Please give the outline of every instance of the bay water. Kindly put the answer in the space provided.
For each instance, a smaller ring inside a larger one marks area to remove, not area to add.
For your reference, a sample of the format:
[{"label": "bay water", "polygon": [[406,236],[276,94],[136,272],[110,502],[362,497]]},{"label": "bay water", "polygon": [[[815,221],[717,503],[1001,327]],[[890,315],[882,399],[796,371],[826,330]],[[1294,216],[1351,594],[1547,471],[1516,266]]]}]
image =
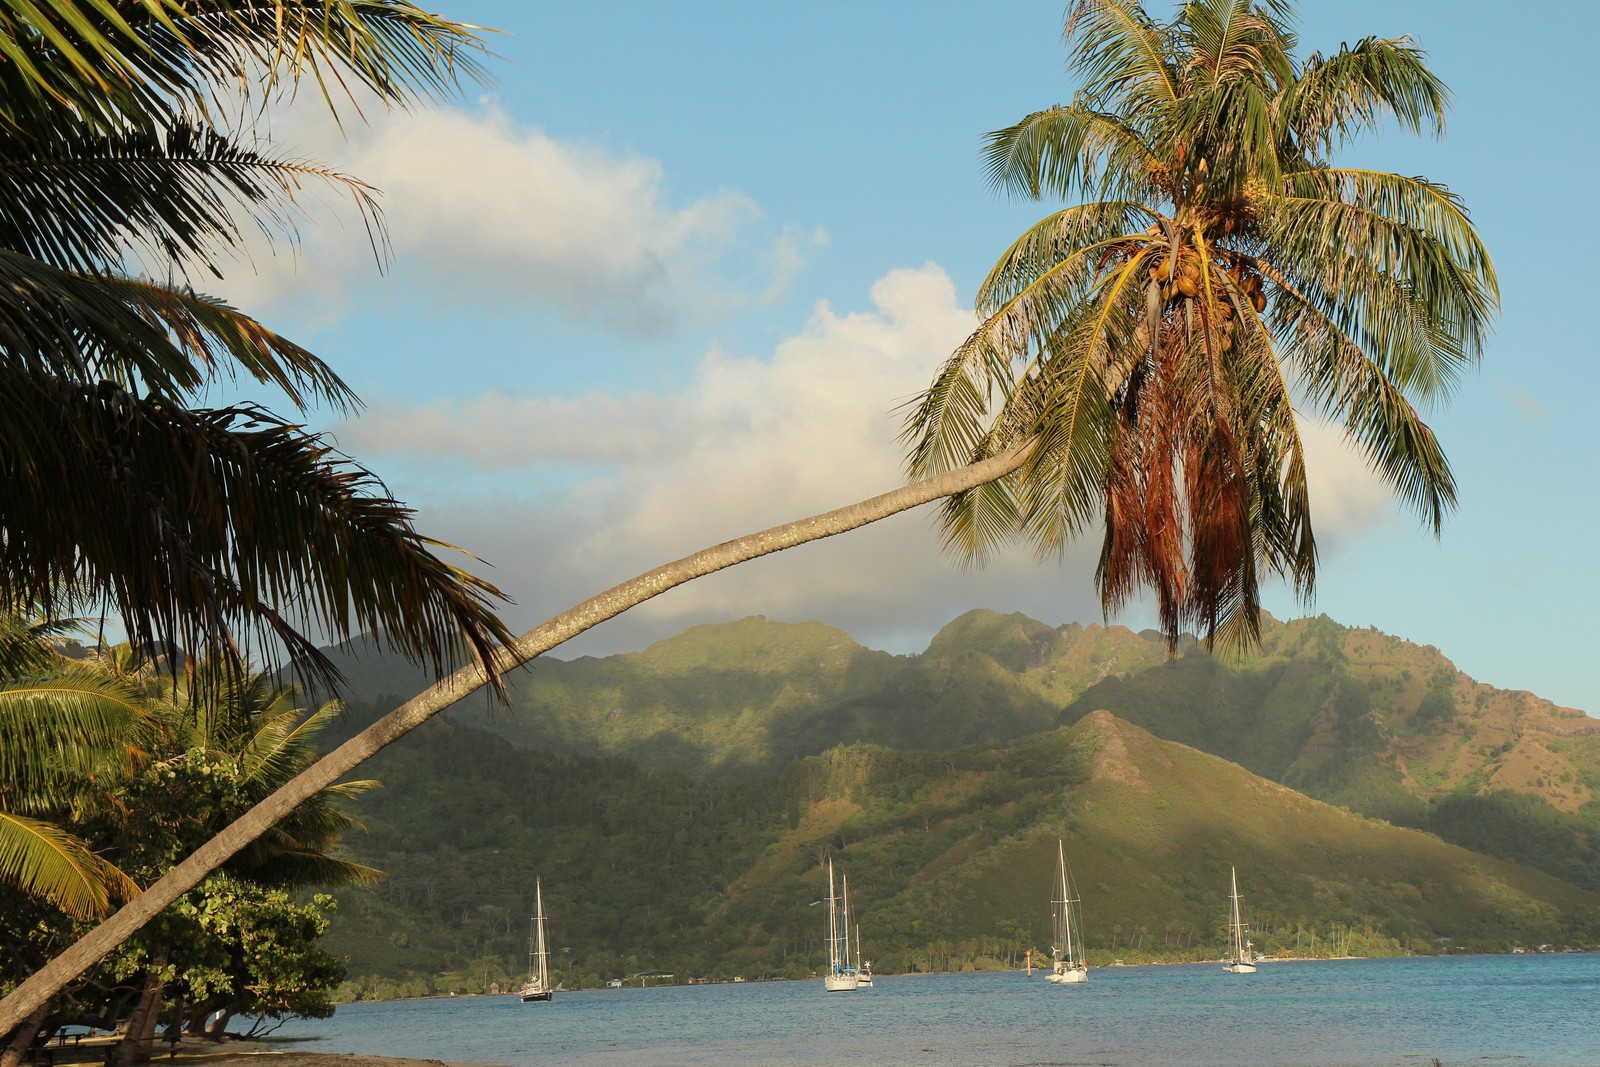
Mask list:
[{"label": "bay water", "polygon": [[342,1005],[331,1020],[294,1020],[277,1032],[304,1051],[369,1054],[527,1067],[832,1067],[1431,1067],[1436,1059],[1447,1067],[1600,1067],[1600,954],[1572,954],[1263,962],[1257,975],[1227,975],[1219,964],[1097,968],[1083,986],[1059,986],[1016,972],[878,977],[876,988],[825,994],[820,980],[614,989],[557,993],[551,1003],[521,1004],[515,996],[482,996]]}]

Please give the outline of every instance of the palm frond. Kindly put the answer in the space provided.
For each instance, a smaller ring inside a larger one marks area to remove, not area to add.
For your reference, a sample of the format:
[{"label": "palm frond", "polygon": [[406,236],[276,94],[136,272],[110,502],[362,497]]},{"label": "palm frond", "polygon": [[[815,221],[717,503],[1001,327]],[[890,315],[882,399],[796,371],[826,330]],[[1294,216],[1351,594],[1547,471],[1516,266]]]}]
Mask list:
[{"label": "palm frond", "polygon": [[434,554],[441,544],[414,532],[410,511],[390,497],[373,474],[340,458],[323,440],[254,406],[192,411],[139,397],[108,383],[86,388],[9,378],[0,393],[0,410],[9,422],[26,420],[40,432],[33,447],[13,434],[0,454],[0,526],[9,534],[0,544],[0,592],[53,608],[62,588],[119,607],[132,640],[149,645],[184,647],[237,659],[240,649],[260,648],[271,639],[324,684],[336,678],[318,640],[368,633],[443,673],[474,657],[485,663],[510,635],[490,609],[499,591]]},{"label": "palm frond", "polygon": [[83,841],[53,824],[0,810],[0,878],[33,896],[45,899],[75,919],[99,919],[110,912],[113,901],[131,899],[139,894],[138,888],[125,874],[93,853]]},{"label": "palm frond", "polygon": [[1012,126],[987,134],[983,150],[984,164],[992,187],[1035,200],[1047,194],[1064,197],[1082,194],[1096,200],[1134,199],[1148,194],[1150,186],[1149,173],[1160,168],[1160,160],[1141,134],[1117,115],[1095,112],[1079,106],[1058,106],[1031,114]]},{"label": "palm frond", "polygon": [[381,261],[388,244],[372,188],[361,181],[316,164],[263,152],[255,143],[190,116],[175,113],[151,124],[106,131],[73,110],[43,107],[23,125],[0,126],[0,245],[68,271],[98,271],[120,262],[133,250],[164,272],[170,262],[219,272],[214,261],[217,248],[237,248],[246,229],[294,235],[300,217],[294,202],[306,182],[335,187],[352,197]]},{"label": "palm frond", "polygon": [[[250,71],[263,71],[267,90],[292,89],[302,77],[312,77],[330,107],[355,101],[348,84],[363,86],[391,105],[453,92],[462,78],[481,80],[479,29],[428,13],[405,0],[0,0],[0,58],[7,60],[6,100],[45,98],[112,125],[158,112],[174,101],[204,107],[210,92]],[[0,104],[0,126],[13,118],[10,109]]]},{"label": "palm frond", "polygon": [[43,805],[59,800],[74,787],[75,781],[127,758],[130,749],[150,744],[159,728],[143,695],[118,678],[91,668],[58,664],[53,672],[0,681],[0,793],[8,792],[30,804]]},{"label": "palm frond", "polygon": [[[318,357],[220,301],[185,290],[131,278],[65,271],[0,247],[0,376],[24,375],[83,385],[108,380],[169,397],[188,397],[208,383],[242,373],[259,382],[276,386],[302,409],[314,398],[346,411],[357,402],[347,385]],[[28,447],[32,430],[26,421],[0,428],[0,437],[14,447]]]},{"label": "palm frond", "polygon": [[1443,136],[1450,93],[1424,62],[1424,53],[1408,38],[1383,39],[1368,36],[1353,46],[1345,45],[1331,57],[1312,56],[1285,94],[1283,107],[1284,133],[1294,135],[1301,150],[1312,155],[1329,153],[1364,129],[1370,129],[1385,117],[1392,117],[1411,132]]},{"label": "palm frond", "polygon": [[1157,111],[1181,97],[1181,77],[1169,46],[1167,31],[1152,21],[1139,4],[1120,0],[1080,0],[1071,10],[1063,37],[1070,43],[1075,42],[1071,66],[1083,79],[1082,95],[1090,108],[1135,116],[1148,109]]}]

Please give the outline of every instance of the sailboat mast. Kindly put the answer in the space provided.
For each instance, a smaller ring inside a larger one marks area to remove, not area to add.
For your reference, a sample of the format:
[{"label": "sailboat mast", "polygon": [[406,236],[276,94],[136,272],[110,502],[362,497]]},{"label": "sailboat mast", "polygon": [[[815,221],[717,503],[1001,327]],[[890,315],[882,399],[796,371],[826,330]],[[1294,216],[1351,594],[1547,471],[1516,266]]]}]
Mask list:
[{"label": "sailboat mast", "polygon": [[1060,873],[1062,908],[1062,926],[1064,933],[1066,959],[1069,966],[1075,962],[1070,911],[1071,900],[1064,857],[1064,845],[1058,838],[1058,862]]},{"label": "sailboat mast", "polygon": [[849,937],[850,913],[848,899],[848,875],[843,875],[842,880],[842,893],[841,936],[843,964],[843,969],[848,972],[853,966]]},{"label": "sailboat mast", "polygon": [[1242,928],[1242,917],[1238,892],[1236,868],[1231,868],[1232,881],[1231,904],[1231,920],[1234,960],[1239,961],[1243,959]]},{"label": "sailboat mast", "polygon": [[535,924],[537,955],[537,972],[541,986],[548,988],[547,961],[548,954],[545,939],[544,919],[542,905],[542,885],[536,878],[536,909]]},{"label": "sailboat mast", "polygon": [[837,939],[838,931],[838,902],[835,892],[834,867],[830,857],[829,864],[829,894],[828,898],[829,916],[829,938],[830,972],[836,974],[840,972],[839,961],[839,948]]}]

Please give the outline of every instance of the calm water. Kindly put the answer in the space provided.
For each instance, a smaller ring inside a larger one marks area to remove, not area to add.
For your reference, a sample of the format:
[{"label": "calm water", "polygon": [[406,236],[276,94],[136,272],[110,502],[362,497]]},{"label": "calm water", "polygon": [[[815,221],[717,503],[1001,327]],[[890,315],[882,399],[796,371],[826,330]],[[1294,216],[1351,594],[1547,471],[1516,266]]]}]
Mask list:
[{"label": "calm water", "polygon": [[820,980],[558,993],[552,1003],[523,1005],[510,996],[344,1005],[331,1020],[290,1023],[277,1036],[311,1037],[306,1051],[352,1052],[534,1067],[666,1067],[686,1064],[713,1067],[1200,1067],[1430,1067],[1435,1057],[1448,1067],[1595,1067],[1600,1064],[1600,954],[1264,963],[1256,976],[1228,975],[1217,964],[1094,969],[1086,987],[1059,987],[1019,972],[937,976],[883,976],[874,989],[825,995]]}]

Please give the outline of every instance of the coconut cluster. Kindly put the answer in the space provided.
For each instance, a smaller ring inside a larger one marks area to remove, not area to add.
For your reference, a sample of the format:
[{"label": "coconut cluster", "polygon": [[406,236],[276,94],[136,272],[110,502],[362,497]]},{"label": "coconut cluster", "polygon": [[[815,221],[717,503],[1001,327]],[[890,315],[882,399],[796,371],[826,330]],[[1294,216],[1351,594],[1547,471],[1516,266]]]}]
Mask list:
[{"label": "coconut cluster", "polygon": [[[1220,346],[1225,352],[1233,346],[1229,325],[1240,310],[1240,302],[1248,301],[1256,314],[1263,312],[1267,303],[1262,276],[1244,258],[1223,249],[1215,249],[1211,263],[1213,300],[1207,303],[1221,330]],[[1202,267],[1200,253],[1194,248],[1180,246],[1155,256],[1148,267],[1148,277],[1158,286],[1161,302],[1170,307],[1199,298],[1202,287]],[[1164,233],[1160,226],[1151,226],[1147,232],[1150,236],[1159,237]],[[1222,225],[1223,231],[1232,230],[1232,226]],[[1226,283],[1220,276],[1226,274]]]}]

